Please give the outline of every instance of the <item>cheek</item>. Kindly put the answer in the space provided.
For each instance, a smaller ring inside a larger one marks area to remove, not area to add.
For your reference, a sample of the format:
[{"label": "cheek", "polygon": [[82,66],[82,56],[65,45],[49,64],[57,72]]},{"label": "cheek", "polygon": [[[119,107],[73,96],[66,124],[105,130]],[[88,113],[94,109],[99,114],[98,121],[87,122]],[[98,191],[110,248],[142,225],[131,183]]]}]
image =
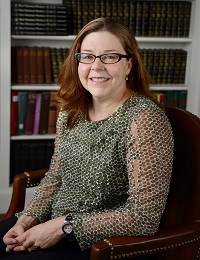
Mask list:
[{"label": "cheek", "polygon": [[78,69],[78,74],[80,78],[84,78],[87,77],[88,73],[89,73],[89,69],[81,64],[79,64]]}]

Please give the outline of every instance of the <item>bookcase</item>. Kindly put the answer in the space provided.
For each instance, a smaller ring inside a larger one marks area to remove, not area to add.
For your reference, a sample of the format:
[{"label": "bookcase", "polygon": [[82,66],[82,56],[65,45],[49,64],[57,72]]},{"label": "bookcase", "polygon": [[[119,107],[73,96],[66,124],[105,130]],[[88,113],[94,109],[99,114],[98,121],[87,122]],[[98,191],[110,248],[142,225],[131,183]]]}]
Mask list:
[{"label": "bookcase", "polygon": [[[0,214],[6,211],[10,200],[12,187],[10,183],[10,170],[12,166],[10,163],[10,156],[12,152],[11,142],[28,142],[32,140],[39,141],[50,140],[54,141],[54,134],[48,135],[19,135],[11,136],[10,129],[11,95],[11,91],[53,91],[58,89],[57,84],[20,84],[11,84],[11,46],[19,46],[40,47],[47,46],[51,48],[69,48],[76,35],[55,36],[11,35],[11,0],[0,0],[0,7],[0,86],[0,158]],[[151,86],[152,90],[157,91],[187,91],[187,98],[186,109],[198,116],[200,116],[200,75],[199,71],[200,65],[200,19],[199,15],[200,11],[200,1],[196,0],[191,0],[191,17],[188,37],[172,37],[136,36],[140,49],[181,49],[187,51],[187,58],[185,78],[185,82],[180,84],[155,84]],[[42,3],[55,3],[57,4],[62,3],[62,0],[44,0]],[[27,196],[27,200],[29,200],[33,193],[32,187],[28,192]],[[39,0],[34,0],[28,1],[23,0],[17,2],[28,2],[41,3]]]}]

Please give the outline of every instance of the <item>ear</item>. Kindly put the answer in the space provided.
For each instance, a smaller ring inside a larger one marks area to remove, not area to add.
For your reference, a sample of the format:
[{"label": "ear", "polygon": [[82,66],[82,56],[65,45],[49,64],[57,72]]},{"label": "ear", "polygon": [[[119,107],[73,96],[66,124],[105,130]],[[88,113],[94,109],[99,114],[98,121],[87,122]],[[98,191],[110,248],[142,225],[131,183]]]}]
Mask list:
[{"label": "ear", "polygon": [[127,72],[126,70],[127,74],[126,72],[127,76],[130,72],[132,68],[132,64],[133,66],[132,62],[132,58],[128,60],[127,63]]}]

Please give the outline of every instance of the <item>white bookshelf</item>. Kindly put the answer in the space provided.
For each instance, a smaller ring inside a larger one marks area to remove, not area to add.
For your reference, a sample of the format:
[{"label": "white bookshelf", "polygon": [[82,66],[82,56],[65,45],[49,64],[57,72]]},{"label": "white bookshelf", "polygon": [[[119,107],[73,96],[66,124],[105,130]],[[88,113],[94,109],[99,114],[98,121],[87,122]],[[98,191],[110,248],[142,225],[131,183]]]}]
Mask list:
[{"label": "white bookshelf", "polygon": [[[42,135],[16,136],[10,137],[10,96],[11,90],[54,90],[58,89],[58,85],[15,85],[11,86],[11,45],[33,46],[66,47],[70,47],[72,42],[75,38],[75,35],[63,36],[27,36],[11,35],[10,32],[10,8],[11,0],[0,0],[0,84],[0,166],[0,214],[7,210],[11,195],[12,187],[9,186],[10,160],[10,140],[29,140],[52,139],[56,136],[52,135]],[[160,91],[171,90],[186,90],[188,94],[187,101],[187,110],[200,117],[200,75],[199,71],[200,65],[200,11],[200,0],[191,0],[192,4],[192,13],[190,27],[190,33],[189,37],[182,38],[176,37],[172,38],[160,37],[136,37],[140,48],[179,48],[187,50],[188,54],[186,72],[186,77],[185,84],[174,84],[152,85],[151,89]],[[43,3],[61,3],[61,0],[44,0]],[[28,192],[28,200],[32,195],[33,189]],[[38,0],[31,0],[30,2],[42,2]]]}]

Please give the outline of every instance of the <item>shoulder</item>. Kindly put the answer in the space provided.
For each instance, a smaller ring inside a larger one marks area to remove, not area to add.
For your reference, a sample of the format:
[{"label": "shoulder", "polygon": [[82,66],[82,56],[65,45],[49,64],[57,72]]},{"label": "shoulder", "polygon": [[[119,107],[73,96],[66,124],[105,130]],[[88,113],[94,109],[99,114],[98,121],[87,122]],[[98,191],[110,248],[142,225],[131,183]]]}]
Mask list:
[{"label": "shoulder", "polygon": [[154,102],[148,98],[142,96],[136,95],[132,95],[134,96],[131,96],[127,103],[126,108],[128,114],[132,114],[132,118],[136,118],[144,114],[154,115],[156,114],[161,116],[162,117],[166,117],[164,110],[160,107]]}]

